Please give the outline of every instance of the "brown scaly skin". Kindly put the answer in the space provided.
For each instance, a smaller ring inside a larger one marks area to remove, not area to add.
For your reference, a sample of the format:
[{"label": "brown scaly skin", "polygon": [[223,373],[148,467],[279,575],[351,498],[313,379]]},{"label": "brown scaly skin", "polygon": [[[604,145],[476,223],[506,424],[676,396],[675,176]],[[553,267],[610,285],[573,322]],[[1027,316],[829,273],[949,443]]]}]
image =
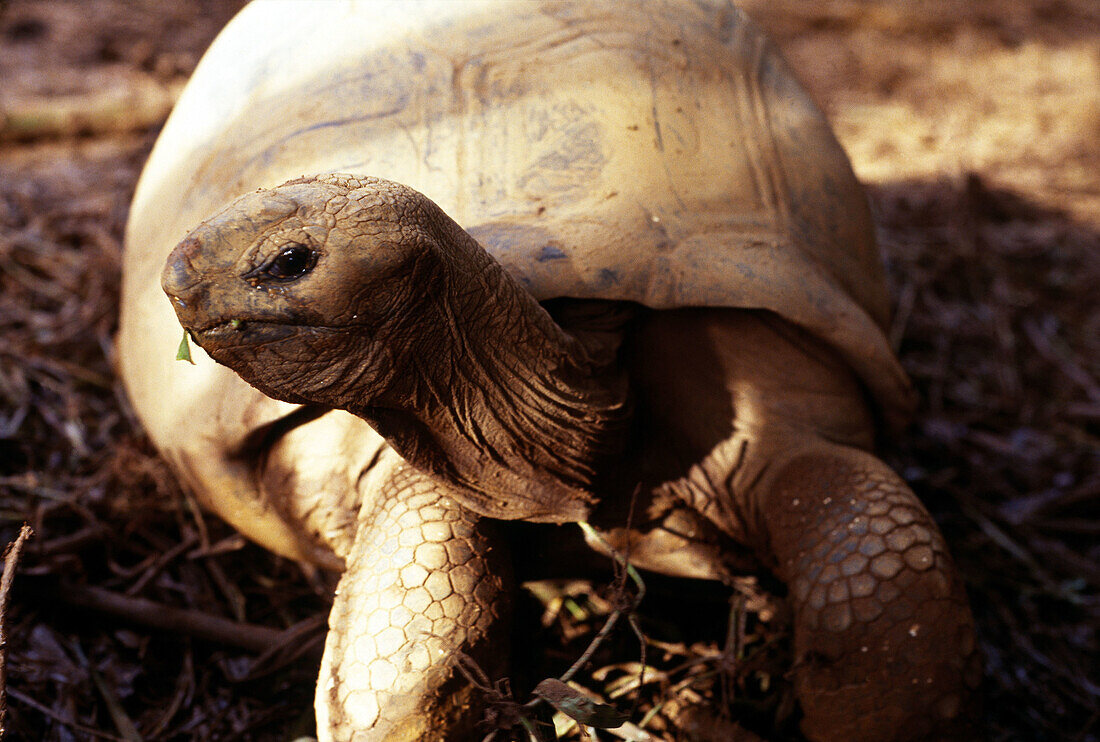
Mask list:
[{"label": "brown scaly skin", "polygon": [[[854,378],[826,347],[772,317],[739,310],[686,310],[650,314],[635,331],[633,358],[616,358],[614,333],[589,331],[582,322],[568,334],[462,230],[426,198],[396,183],[326,175],[243,197],[192,232],[170,256],[163,283],[182,323],[205,350],[271,397],[347,409],[371,422],[401,456],[386,451],[361,481],[364,502],[334,610],[317,700],[321,739],[461,739],[476,710],[456,682],[452,647],[484,657],[486,638],[502,627],[503,556],[483,516],[562,522],[589,517],[639,565],[673,574],[718,578],[752,562],[772,569],[790,588],[795,619],[796,685],[805,714],[804,731],[813,740],[907,740],[972,738],[978,665],[969,610],[940,535],[923,507],[897,476],[867,452],[873,424]],[[624,530],[623,507],[636,484],[643,484],[636,529]],[[627,377],[636,389],[634,449],[627,449]],[[433,652],[419,653],[415,629],[430,630]]]},{"label": "brown scaly skin", "polygon": [[973,627],[962,586],[954,574],[945,543],[930,516],[898,476],[871,455],[824,444],[811,450],[795,452],[768,477],[766,499],[759,504],[759,532],[773,551],[777,574],[789,585],[795,607],[796,690],[805,711],[804,732],[812,739],[875,740],[961,739],[974,736],[972,701],[967,691],[979,683],[982,671],[974,643]]}]

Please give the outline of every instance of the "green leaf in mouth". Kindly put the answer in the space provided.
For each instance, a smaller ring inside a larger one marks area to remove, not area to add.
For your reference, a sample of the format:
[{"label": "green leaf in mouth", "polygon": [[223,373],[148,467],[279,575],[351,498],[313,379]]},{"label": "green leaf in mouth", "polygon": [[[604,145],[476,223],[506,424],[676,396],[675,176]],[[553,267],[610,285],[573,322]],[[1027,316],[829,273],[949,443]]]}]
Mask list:
[{"label": "green leaf in mouth", "polygon": [[180,360],[189,362],[193,365],[195,365],[190,352],[188,331],[184,329],[182,338],[176,353],[175,360],[180,361]]}]

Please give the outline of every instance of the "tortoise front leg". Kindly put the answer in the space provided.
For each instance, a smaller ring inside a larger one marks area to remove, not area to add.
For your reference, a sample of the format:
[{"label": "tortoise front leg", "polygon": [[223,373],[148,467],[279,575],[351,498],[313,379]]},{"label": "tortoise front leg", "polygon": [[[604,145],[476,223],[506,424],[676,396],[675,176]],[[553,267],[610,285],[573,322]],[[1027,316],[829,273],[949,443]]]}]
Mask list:
[{"label": "tortoise front leg", "polygon": [[[316,696],[318,735],[320,742],[432,740],[472,738],[472,727],[480,718],[480,704],[472,696],[473,688],[456,669],[458,649],[475,659],[491,675],[505,662],[508,654],[507,601],[500,598],[511,575],[502,544],[490,537],[488,522],[459,507],[434,482],[390,452],[368,474],[354,542],[335,596]],[[491,635],[500,636],[500,642],[487,646]]]},{"label": "tortoise front leg", "polygon": [[981,670],[968,603],[945,544],[932,518],[904,482],[880,460],[862,451],[823,443],[787,458],[765,476],[757,504],[758,532],[766,541],[761,550],[776,559],[776,571],[788,586],[794,614],[795,686],[804,712],[803,731],[812,740],[876,741],[976,739],[978,686]]}]

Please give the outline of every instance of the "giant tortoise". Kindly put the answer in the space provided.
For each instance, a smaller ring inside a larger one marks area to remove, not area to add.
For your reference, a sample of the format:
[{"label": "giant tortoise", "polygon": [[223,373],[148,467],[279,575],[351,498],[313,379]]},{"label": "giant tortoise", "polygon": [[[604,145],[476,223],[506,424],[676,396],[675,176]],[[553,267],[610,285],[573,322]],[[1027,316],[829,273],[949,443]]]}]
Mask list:
[{"label": "giant tortoise", "polygon": [[[263,546],[298,560],[342,571],[315,699],[322,740],[466,739],[480,711],[477,698],[454,667],[462,654],[499,670],[508,618],[511,559],[502,532],[510,519],[561,525],[587,519],[597,530],[592,546],[627,554],[636,566],[676,576],[722,580],[743,569],[769,571],[786,585],[793,614],[794,680],[807,738],[818,740],[960,739],[973,733],[978,662],[966,599],[936,525],[902,480],[870,452],[879,433],[897,430],[912,408],[912,390],[884,335],[889,304],[866,199],[827,123],[760,29],[728,3],[697,0],[635,2],[258,2],[244,9],[208,50],[167,123],[140,180],[126,234],[120,369],[151,438],[202,502]],[[201,348],[193,366],[173,360],[181,324]]]}]

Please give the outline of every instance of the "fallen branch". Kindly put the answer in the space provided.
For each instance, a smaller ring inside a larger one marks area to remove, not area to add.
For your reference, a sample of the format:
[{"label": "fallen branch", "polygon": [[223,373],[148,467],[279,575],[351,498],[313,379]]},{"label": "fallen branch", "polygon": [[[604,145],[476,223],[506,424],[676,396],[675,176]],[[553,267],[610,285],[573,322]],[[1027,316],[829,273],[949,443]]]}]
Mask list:
[{"label": "fallen branch", "polygon": [[5,736],[6,710],[6,680],[7,634],[6,621],[9,598],[17,566],[25,543],[34,533],[32,528],[25,523],[21,528],[18,537],[7,548],[4,555],[4,565],[2,575],[0,579],[0,740]]},{"label": "fallen branch", "polygon": [[238,622],[194,610],[171,607],[145,599],[131,597],[93,586],[66,585],[63,589],[58,591],[57,598],[67,603],[121,617],[138,624],[242,648],[253,652],[262,653],[280,644],[284,636],[284,632],[266,627]]}]

